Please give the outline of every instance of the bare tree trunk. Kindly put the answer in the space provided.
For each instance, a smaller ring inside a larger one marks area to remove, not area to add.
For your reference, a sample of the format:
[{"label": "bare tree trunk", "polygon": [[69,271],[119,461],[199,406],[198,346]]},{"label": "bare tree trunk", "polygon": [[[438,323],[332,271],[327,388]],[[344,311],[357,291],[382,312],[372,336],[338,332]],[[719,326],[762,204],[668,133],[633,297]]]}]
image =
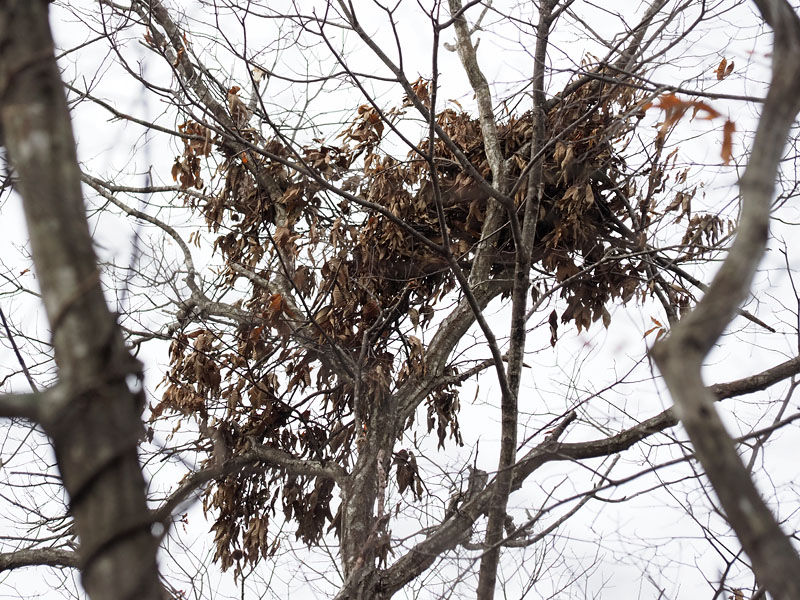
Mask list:
[{"label": "bare tree trunk", "polygon": [[22,195],[34,261],[53,338],[54,355],[58,368],[59,384],[41,396],[32,397],[29,415],[39,421],[51,437],[80,540],[80,564],[83,584],[91,599],[162,599],[156,563],[157,542],[151,533],[151,517],[145,501],[145,484],[136,452],[141,430],[141,365],[128,354],[115,318],[105,304],[82,197],[80,177],[69,113],[56,61],[48,20],[48,3],[44,0],[7,0],[0,5],[0,117],[7,150],[17,177],[16,188]]},{"label": "bare tree trunk", "polygon": [[539,17],[532,84],[534,122],[530,155],[536,162],[528,177],[528,191],[526,197],[522,236],[516,252],[516,264],[512,294],[512,310],[511,333],[507,373],[511,394],[502,398],[502,417],[501,449],[495,481],[495,488],[489,512],[485,542],[486,549],[481,559],[476,597],[480,600],[490,600],[494,598],[501,547],[507,515],[507,507],[513,481],[513,467],[516,461],[518,417],[518,401],[527,329],[527,300],[530,289],[530,275],[533,252],[533,244],[542,191],[542,169],[543,159],[540,152],[545,143],[545,108],[544,79],[549,30],[552,23],[552,9],[557,2],[546,0],[539,4]]},{"label": "bare tree trunk", "polygon": [[760,119],[750,161],[740,183],[743,209],[736,240],[708,291],[696,308],[675,327],[668,338],[653,349],[653,355],[675,400],[675,410],[688,433],[697,455],[744,550],[750,558],[757,578],[775,598],[800,599],[800,558],[758,492],[714,406],[715,396],[702,382],[701,369],[704,358],[719,338],[748,294],[755,271],[766,247],[768,237],[771,202],[780,159],[790,129],[800,108],[800,19],[786,0],[754,0],[765,20],[774,29],[773,73],[771,85]]}]

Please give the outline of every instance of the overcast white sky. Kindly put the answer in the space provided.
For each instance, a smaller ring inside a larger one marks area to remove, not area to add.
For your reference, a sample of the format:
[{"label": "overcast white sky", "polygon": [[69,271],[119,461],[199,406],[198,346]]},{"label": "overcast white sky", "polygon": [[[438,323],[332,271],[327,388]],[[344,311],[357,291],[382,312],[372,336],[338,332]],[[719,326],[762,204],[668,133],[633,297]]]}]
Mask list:
[{"label": "overcast white sky", "polygon": [[[585,597],[600,589],[602,598],[656,598],[661,585],[674,600],[713,596],[708,582],[724,564],[708,547],[699,527],[686,512],[686,505],[697,506],[697,519],[720,528],[718,519],[708,512],[709,501],[692,480],[621,503],[591,503],[566,525],[557,544],[564,557],[530,598],[543,597],[578,574],[587,561],[597,563],[586,579]],[[597,430],[582,429],[570,433],[569,441],[594,438],[623,422],[656,414],[671,402],[646,380],[651,368],[642,358],[648,342],[642,335],[662,314],[656,305],[613,310],[613,324],[607,332],[598,324],[581,335],[566,327],[557,346],[551,350],[547,325],[533,329],[521,392],[522,425],[526,433],[541,426],[544,412],[551,413],[588,398],[630,371],[626,384],[600,395],[605,402],[586,405],[597,421]],[[775,364],[796,352],[797,344],[789,317],[796,308],[778,242],[773,243],[750,310],[781,329],[787,335],[767,337],[737,321],[723,348],[711,355],[706,373],[709,383],[741,377]],[[169,168],[177,150],[155,134],[145,153],[141,129],[108,120],[107,113],[83,103],[73,116],[80,158],[86,170],[131,185],[144,184],[143,174],[152,164],[155,183],[171,184]],[[708,86],[720,57],[735,61],[744,75],[716,85],[715,90],[761,96],[769,49],[766,38],[738,26],[753,23],[748,5],[730,15],[727,28],[700,32],[675,63],[662,67],[655,80],[665,82],[685,81],[686,87]],[[494,469],[499,426],[493,377],[489,373],[462,390],[462,426],[466,447],[443,454],[428,446],[419,466],[432,477],[461,468],[479,441],[479,467]],[[148,118],[160,116],[167,108],[157,99],[143,95],[98,44],[63,59],[65,80],[76,79],[79,86],[96,85],[95,94],[113,101],[120,110]],[[720,123],[687,123],[677,162],[704,165],[691,173],[704,181],[705,201],[711,208],[735,201],[736,169],[719,169]],[[480,62],[499,97],[528,76],[531,60],[512,29],[481,33]],[[548,493],[564,498],[586,489],[593,476],[570,464],[553,464],[543,470],[509,502],[518,518],[541,504]],[[398,17],[407,73],[429,76],[431,37],[413,2],[404,2]],[[795,494],[797,428],[793,426],[770,442],[768,489]],[[14,198],[1,204],[0,259],[16,273],[30,266],[22,251],[26,237],[18,201]],[[189,526],[175,532],[185,540],[193,538],[192,555],[163,556],[164,564],[179,578],[178,564],[190,569],[209,559],[211,541],[198,504],[189,511]],[[104,216],[94,219],[99,253],[106,259],[125,265],[131,254],[131,223]],[[48,599],[62,594],[46,591],[58,578],[44,569],[28,570],[0,578],[0,598],[41,594]],[[466,108],[475,106],[456,54],[440,51],[441,101],[455,99]],[[36,302],[24,296],[0,297],[0,305],[16,326],[43,338],[47,336]],[[634,474],[675,456],[675,447],[666,444],[641,446],[624,454],[614,476]],[[293,557],[283,557],[271,584],[273,594],[295,593],[301,598],[315,598],[312,571],[286,570]],[[554,36],[553,64],[564,66],[580,60],[588,49],[577,27]],[[630,497],[659,483],[691,476],[691,465],[682,464],[639,479],[609,494],[614,498]],[[54,6],[52,23],[60,48],[72,47],[92,36],[61,9]],[[735,433],[764,410],[761,397],[726,403],[727,421]],[[721,100],[713,105],[736,120],[739,131],[752,131],[757,108]],[[148,388],[153,395],[167,359],[163,346],[154,345],[144,356],[148,369]],[[615,30],[619,23],[603,10],[579,1],[576,6],[598,32]],[[329,67],[314,56],[290,50],[283,55],[282,72]],[[394,40],[365,2],[357,4],[367,28],[389,48]],[[209,572],[207,597],[237,596],[231,576]],[[130,61],[146,60],[148,75],[167,77],[166,70],[134,40],[127,45]],[[291,87],[272,81],[268,89],[270,102],[287,107],[302,100]],[[348,91],[328,91],[323,99],[329,106],[353,109],[363,101]],[[180,467],[152,466],[157,488],[173,484]],[[374,58],[359,49],[351,55],[359,71],[377,73],[382,70]],[[0,378],[14,368],[15,360],[4,340],[0,341]],[[499,328],[508,318],[504,308],[493,304],[486,312]],[[775,222],[775,235],[790,242],[796,235],[788,224]],[[209,13],[194,2],[181,2],[191,20]],[[163,211],[179,226],[187,214],[167,206]],[[398,103],[401,94],[377,90],[380,102]],[[9,381],[8,389],[24,390],[24,381],[18,377]],[[446,590],[429,588],[419,596],[432,599]],[[215,260],[201,250],[193,249],[201,263]],[[243,85],[244,73],[234,72],[230,83]],[[10,433],[0,453],[23,434]],[[488,350],[465,348],[472,356],[488,356]],[[28,272],[21,281],[35,288],[34,274]],[[13,464],[22,469],[30,455],[20,455]],[[644,569],[660,579],[652,583],[641,577]],[[796,211],[786,208],[785,220],[796,221]],[[739,137],[735,155],[744,157],[742,141]],[[538,548],[528,554],[532,570]],[[258,567],[269,578],[269,563]],[[614,8],[626,11],[630,3],[622,2]],[[795,267],[800,248],[789,257]],[[196,45],[214,43],[198,36]],[[357,48],[355,40],[346,40],[345,47]],[[92,10],[93,2],[74,3]],[[394,527],[394,535],[401,534],[402,522]],[[545,321],[549,308],[533,326]],[[717,127],[717,133],[696,136]],[[504,563],[506,571],[520,565]],[[142,228],[145,238],[155,232]],[[0,537],[0,550],[9,549]]]}]

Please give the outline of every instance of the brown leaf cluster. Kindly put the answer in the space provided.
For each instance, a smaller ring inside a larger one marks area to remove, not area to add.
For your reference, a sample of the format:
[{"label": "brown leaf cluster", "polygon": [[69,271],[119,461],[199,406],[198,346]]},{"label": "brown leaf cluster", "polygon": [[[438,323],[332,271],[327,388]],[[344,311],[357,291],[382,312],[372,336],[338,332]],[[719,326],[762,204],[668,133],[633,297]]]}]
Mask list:
[{"label": "brown leaf cluster", "polygon": [[[295,151],[276,138],[265,142],[262,153],[236,153],[196,122],[183,125],[188,137],[172,171],[183,187],[202,187],[202,160],[214,152],[220,165],[211,176],[209,200],[201,204],[187,197],[217,235],[215,247],[225,264],[218,283],[220,295],[241,293],[242,278],[234,267],[246,267],[270,286],[248,282],[249,291],[239,304],[252,319],[233,328],[211,322],[192,332],[177,331],[172,342],[166,392],[152,411],[156,420],[166,411],[194,416],[200,423],[212,423],[225,441],[227,457],[238,457],[258,443],[303,458],[351,466],[358,448],[354,409],[357,391],[364,406],[360,419],[367,428],[400,384],[426,376],[429,362],[421,334],[457,287],[446,257],[414,237],[410,229],[439,245],[443,242],[436,202],[441,203],[453,254],[462,271],[469,273],[486,212],[489,197],[442,139],[419,141],[421,153],[433,152],[435,169],[416,152],[399,158],[381,150],[386,119],[401,118],[404,107],[383,111],[364,105],[342,134],[340,146],[321,143]],[[602,84],[585,86],[564,97],[546,116],[549,143],[543,159],[544,186],[534,229],[534,269],[543,286],[558,284],[566,307],[559,319],[584,330],[600,319],[606,328],[612,320],[608,306],[648,293],[646,266],[633,250],[642,250],[625,232],[635,227],[635,240],[644,240],[652,209],[644,205],[637,225],[630,212],[638,192],[617,145],[636,125],[637,99],[631,90]],[[217,558],[225,568],[266,557],[277,548],[270,534],[271,517],[279,508],[296,529],[296,538],[314,545],[327,529],[337,529],[331,483],[293,475],[266,464],[257,468],[222,478],[207,491],[206,508],[214,515]],[[478,121],[468,113],[447,109],[435,116],[439,125],[485,180],[492,181]],[[426,401],[426,432],[434,432],[440,448],[450,440],[460,445],[458,383],[445,383],[431,390]],[[530,159],[532,115],[510,116],[497,127],[512,181],[525,173]],[[497,232],[492,278],[510,280],[516,250],[509,226]],[[422,496],[421,475],[412,454],[398,454],[395,463],[398,490]],[[715,239],[717,225],[691,217],[691,236]],[[358,362],[359,391],[343,365]],[[215,461],[213,443],[201,435],[198,444]],[[514,200],[520,209],[527,200],[523,185]],[[558,340],[556,314],[550,320],[553,345]],[[447,368],[448,382],[458,381],[458,370]],[[333,194],[322,182],[345,193]]]}]

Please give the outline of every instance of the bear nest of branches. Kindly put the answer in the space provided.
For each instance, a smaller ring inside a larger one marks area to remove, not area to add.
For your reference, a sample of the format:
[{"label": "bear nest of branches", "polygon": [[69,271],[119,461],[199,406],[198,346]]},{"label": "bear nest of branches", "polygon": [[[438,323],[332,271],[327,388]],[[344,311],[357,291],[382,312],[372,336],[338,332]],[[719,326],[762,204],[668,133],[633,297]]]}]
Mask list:
[{"label": "bear nest of branches", "polygon": [[[229,460],[248,453],[256,443],[295,455],[350,466],[370,418],[369,406],[378,406],[406,381],[426,372],[425,348],[413,332],[426,327],[448,294],[457,294],[456,281],[443,255],[414,237],[410,229],[440,245],[442,237],[432,184],[434,169],[453,253],[462,271],[470,271],[489,199],[443,140],[435,139],[432,166],[417,151],[398,159],[381,149],[388,124],[398,123],[406,106],[382,112],[366,104],[339,138],[341,145],[323,144],[297,149],[279,134],[265,141],[252,129],[239,129],[236,136],[215,136],[200,122],[183,123],[183,154],[176,159],[172,174],[184,189],[203,189],[207,202],[187,193],[185,200],[204,215],[210,230],[219,234],[214,245],[224,260],[225,291],[233,291],[244,269],[250,272],[248,296],[238,304],[250,317],[229,327],[208,321],[196,329],[175,331],[163,398],[151,413],[155,421],[166,411],[195,417],[200,426],[198,445],[213,460]],[[608,327],[611,318],[606,305],[646,296],[650,279],[643,256],[654,207],[651,191],[664,189],[666,162],[650,165],[647,194],[637,193],[635,177],[621,156],[644,110],[632,88],[593,81],[549,102],[546,123],[549,141],[544,158],[544,192],[536,218],[533,271],[537,289],[557,285],[565,306],[560,319],[585,329],[599,319]],[[338,529],[332,481],[292,475],[264,465],[221,477],[206,493],[205,508],[215,514],[216,557],[224,568],[258,560],[277,551],[277,537],[268,535],[271,520],[279,508],[287,522],[295,521],[297,538],[314,545],[328,528]],[[427,399],[427,430],[436,432],[441,447],[449,437],[460,444],[458,375],[452,366]],[[435,116],[439,125],[485,180],[492,179],[478,120],[464,112],[447,109]],[[509,116],[498,128],[510,182],[523,175],[531,157],[532,115]],[[516,249],[507,226],[496,232],[491,282],[508,294]],[[398,489],[418,498],[423,492],[413,454],[404,450],[395,457]],[[354,378],[347,375],[346,359],[359,362],[365,408],[358,425],[354,413]],[[711,219],[700,233],[715,238],[723,225]],[[212,159],[218,163],[208,188],[200,177]],[[428,83],[418,80],[414,90],[423,103],[428,101]],[[527,185],[514,197],[521,218]],[[688,296],[673,290],[676,305],[688,304]],[[417,146],[424,153],[430,151],[427,138]]]}]

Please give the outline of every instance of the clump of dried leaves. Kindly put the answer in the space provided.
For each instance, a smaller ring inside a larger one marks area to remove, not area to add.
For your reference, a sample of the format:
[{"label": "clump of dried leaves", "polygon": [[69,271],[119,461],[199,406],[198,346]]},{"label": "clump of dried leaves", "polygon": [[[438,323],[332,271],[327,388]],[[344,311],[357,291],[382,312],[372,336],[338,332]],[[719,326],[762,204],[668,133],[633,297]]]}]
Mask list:
[{"label": "clump of dried leaves", "polygon": [[[198,122],[184,123],[184,151],[173,166],[173,175],[184,188],[207,189],[201,177],[203,160],[213,154],[223,163],[212,177],[210,199],[204,203],[186,197],[204,215],[225,265],[222,292],[233,292],[244,268],[251,273],[248,295],[239,305],[248,318],[237,318],[235,327],[214,322],[175,333],[170,350],[171,366],[161,402],[153,408],[153,420],[167,412],[195,416],[202,434],[197,446],[208,453],[208,461],[222,461],[246,454],[257,443],[300,457],[351,466],[374,407],[381,406],[399,385],[426,372],[425,346],[417,335],[433,320],[457,284],[445,258],[410,231],[441,245],[442,239],[432,181],[437,178],[452,248],[460,268],[469,272],[489,200],[442,139],[434,141],[435,170],[415,152],[400,160],[381,150],[388,122],[402,118],[402,108],[380,113],[375,107],[361,106],[354,121],[340,136],[341,145],[322,144],[296,149],[279,137],[263,141],[251,129],[240,132],[251,148],[237,151]],[[622,158],[626,142],[642,115],[641,104],[630,89],[597,83],[583,86],[553,103],[546,119],[550,142],[544,160],[544,193],[536,222],[534,273],[544,287],[561,284],[560,293],[565,302],[561,320],[586,329],[595,321],[611,322],[608,306],[647,292],[652,280],[645,259],[657,192],[663,191],[665,163],[651,163],[646,190],[637,191],[637,177]],[[296,526],[296,538],[313,545],[328,530],[338,527],[332,482],[294,475],[257,463],[221,478],[208,489],[204,505],[215,514],[216,556],[223,568],[270,555],[278,548],[269,526],[277,511]],[[458,374],[450,367],[448,381],[431,391],[427,403],[427,431],[435,431],[441,447],[449,437],[460,444]],[[485,179],[492,180],[477,119],[466,113],[447,108],[435,120]],[[532,117],[523,113],[500,124],[499,133],[511,181],[523,174],[531,157]],[[493,278],[501,286],[511,278],[515,248],[507,227],[496,234]],[[401,449],[395,460],[399,490],[422,494],[414,454]],[[716,236],[721,225],[691,217],[698,236]],[[667,208],[688,214],[688,192]],[[514,200],[521,209],[526,196],[524,184]],[[361,413],[354,415],[356,394],[363,399]],[[398,424],[397,438],[414,422]],[[427,138],[418,144],[422,153],[430,150]],[[677,305],[688,302],[675,291]]]}]

